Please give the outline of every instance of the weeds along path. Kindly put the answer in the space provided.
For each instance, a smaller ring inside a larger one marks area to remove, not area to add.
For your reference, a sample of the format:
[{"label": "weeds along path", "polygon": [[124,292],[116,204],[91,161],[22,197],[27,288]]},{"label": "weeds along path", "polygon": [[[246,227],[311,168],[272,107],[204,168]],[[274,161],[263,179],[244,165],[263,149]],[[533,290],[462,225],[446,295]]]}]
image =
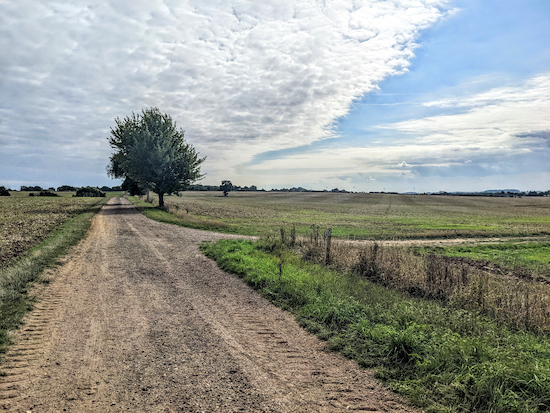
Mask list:
[{"label": "weeds along path", "polygon": [[38,297],[35,310],[26,317],[25,324],[14,336],[14,344],[0,368],[5,375],[0,378],[0,410],[43,412],[63,411],[140,412],[200,411],[215,412],[245,411],[250,412],[334,412],[348,410],[407,412],[415,411],[375,381],[370,373],[338,355],[324,351],[324,344],[301,329],[290,315],[273,306],[233,276],[225,273],[198,251],[199,242],[230,236],[162,224],[145,218],[126,199],[112,199],[94,219],[90,232],[62,266],[50,274],[51,284],[35,289]]}]

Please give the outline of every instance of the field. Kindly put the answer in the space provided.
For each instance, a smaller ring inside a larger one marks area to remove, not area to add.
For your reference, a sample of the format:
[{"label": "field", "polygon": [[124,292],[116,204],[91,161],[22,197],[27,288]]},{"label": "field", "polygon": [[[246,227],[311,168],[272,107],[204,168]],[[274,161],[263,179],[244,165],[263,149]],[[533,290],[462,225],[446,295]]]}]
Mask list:
[{"label": "field", "polygon": [[334,237],[356,240],[372,240],[450,238],[470,238],[544,236],[550,235],[550,197],[505,198],[403,195],[382,194],[320,193],[234,192],[225,197],[215,192],[184,192],[181,197],[175,196],[166,197],[165,201],[170,212],[192,225],[217,227],[222,230],[250,235],[265,235],[278,231],[281,226],[295,226],[297,234],[309,234],[311,225],[317,225],[324,229],[332,227]]},{"label": "field", "polygon": [[[376,194],[286,193],[231,193],[226,199],[218,193],[187,193],[167,198],[165,211],[132,197],[143,214],[164,222],[212,230],[261,236],[259,242],[233,240],[201,245],[204,252],[224,269],[233,272],[274,303],[293,313],[302,326],[327,342],[327,347],[372,369],[386,384],[429,412],[550,412],[550,286],[547,282],[550,198],[481,198]],[[159,237],[158,228],[149,221],[134,225],[131,231],[114,230],[119,214],[105,214],[105,230],[96,232],[78,264],[89,269],[89,282],[96,283],[94,265],[88,265],[88,257],[115,264],[116,275],[105,265],[103,276],[124,292],[128,285],[142,286],[141,282],[120,283],[122,269],[131,280],[138,276],[174,289],[173,281],[184,283],[180,302],[197,297],[195,286],[212,288],[204,297],[212,298],[212,304],[202,304],[204,312],[229,300],[198,253],[173,236],[180,230],[164,226],[164,239]],[[95,206],[69,197],[45,199],[35,197],[3,200],[4,230],[17,234],[17,223],[30,234],[54,221],[56,214],[77,214],[80,208],[90,211],[67,219],[38,246],[30,247],[40,241],[27,235],[25,260],[9,259],[9,270],[3,270],[0,292],[0,311],[0,350],[9,342],[6,331],[15,327],[31,304],[26,295],[27,284],[41,280],[39,273],[86,232]],[[187,277],[179,277],[181,267],[194,265],[210,279],[186,284]],[[114,310],[113,316],[105,318],[103,311],[87,311],[105,319],[112,320],[121,313],[111,297],[102,301],[106,308]],[[167,293],[151,294],[149,281],[146,290],[128,295],[145,300]],[[329,240],[322,233],[332,227],[334,236],[330,258],[325,254]],[[467,255],[478,263],[433,254],[453,256]],[[127,248],[128,259],[120,261],[120,248]],[[188,337],[178,321],[175,331]],[[128,236],[150,225],[149,229],[137,236]],[[141,250],[127,246],[128,242],[138,242]],[[242,337],[265,335],[264,328],[256,334],[246,334]],[[173,311],[172,304],[155,306]],[[492,269],[484,261],[501,263]],[[241,328],[229,328],[227,334],[239,332]],[[71,297],[80,297],[80,285]],[[119,238],[99,241],[110,234]],[[441,244],[443,239],[460,245]],[[135,309],[148,308],[137,302]],[[182,347],[180,339],[173,349]]]},{"label": "field", "polygon": [[72,197],[73,193],[65,193],[58,197],[30,197],[27,192],[15,192],[9,197],[0,197],[0,268],[6,266],[11,260],[22,255],[45,239],[52,231],[68,219],[84,212],[96,205],[104,203],[102,199],[96,198],[78,198]]}]

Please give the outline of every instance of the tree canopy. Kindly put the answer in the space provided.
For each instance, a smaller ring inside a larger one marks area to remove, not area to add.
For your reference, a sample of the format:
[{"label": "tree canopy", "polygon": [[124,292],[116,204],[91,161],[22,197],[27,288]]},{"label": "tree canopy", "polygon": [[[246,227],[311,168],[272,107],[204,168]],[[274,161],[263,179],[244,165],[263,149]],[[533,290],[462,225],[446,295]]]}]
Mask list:
[{"label": "tree canopy", "polygon": [[225,197],[226,196],[227,196],[229,192],[233,189],[233,185],[232,185],[231,181],[227,180],[223,180],[220,187],[220,190],[223,191]]},{"label": "tree canopy", "polygon": [[115,118],[116,128],[111,129],[111,134],[108,140],[115,152],[110,158],[110,163],[107,169],[109,175],[115,178],[123,178],[142,189],[148,189],[157,193],[159,197],[159,206],[164,206],[164,194],[185,190],[188,185],[201,178],[200,167],[205,158],[200,158],[194,147],[184,140],[184,133],[182,129],[177,129],[176,124],[168,114],[162,114],[158,108],[143,109],[141,114],[133,114],[123,119]]}]

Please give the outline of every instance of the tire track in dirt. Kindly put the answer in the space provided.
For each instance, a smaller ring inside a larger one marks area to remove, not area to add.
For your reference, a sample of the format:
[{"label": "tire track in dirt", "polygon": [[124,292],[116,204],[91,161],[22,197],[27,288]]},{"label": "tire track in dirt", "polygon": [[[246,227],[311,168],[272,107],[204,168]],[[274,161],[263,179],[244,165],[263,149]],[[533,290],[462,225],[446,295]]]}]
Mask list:
[{"label": "tire track in dirt", "polygon": [[140,214],[125,199],[112,199],[95,218],[89,234],[70,256],[68,262],[51,274],[51,283],[36,290],[39,299],[34,311],[25,318],[25,325],[14,336],[15,343],[0,369],[7,374],[0,378],[0,408],[12,411],[52,412],[57,411],[146,412],[197,411],[220,412],[294,412],[298,411],[335,412],[344,410],[410,412],[415,411],[374,380],[370,372],[335,354],[324,351],[324,343],[302,330],[292,316],[275,307],[246,286],[238,279],[219,270],[216,264],[202,255],[197,247],[201,242],[230,236],[176,227],[149,220]]}]

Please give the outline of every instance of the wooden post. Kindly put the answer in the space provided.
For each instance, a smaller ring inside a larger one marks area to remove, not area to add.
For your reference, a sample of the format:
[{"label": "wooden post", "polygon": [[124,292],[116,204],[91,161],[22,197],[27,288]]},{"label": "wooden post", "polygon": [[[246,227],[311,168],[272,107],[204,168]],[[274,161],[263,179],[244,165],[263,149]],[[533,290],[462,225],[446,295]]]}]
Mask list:
[{"label": "wooden post", "polygon": [[330,227],[325,234],[326,240],[326,249],[325,264],[328,266],[330,263],[330,259],[331,239],[331,234],[332,230]]}]

